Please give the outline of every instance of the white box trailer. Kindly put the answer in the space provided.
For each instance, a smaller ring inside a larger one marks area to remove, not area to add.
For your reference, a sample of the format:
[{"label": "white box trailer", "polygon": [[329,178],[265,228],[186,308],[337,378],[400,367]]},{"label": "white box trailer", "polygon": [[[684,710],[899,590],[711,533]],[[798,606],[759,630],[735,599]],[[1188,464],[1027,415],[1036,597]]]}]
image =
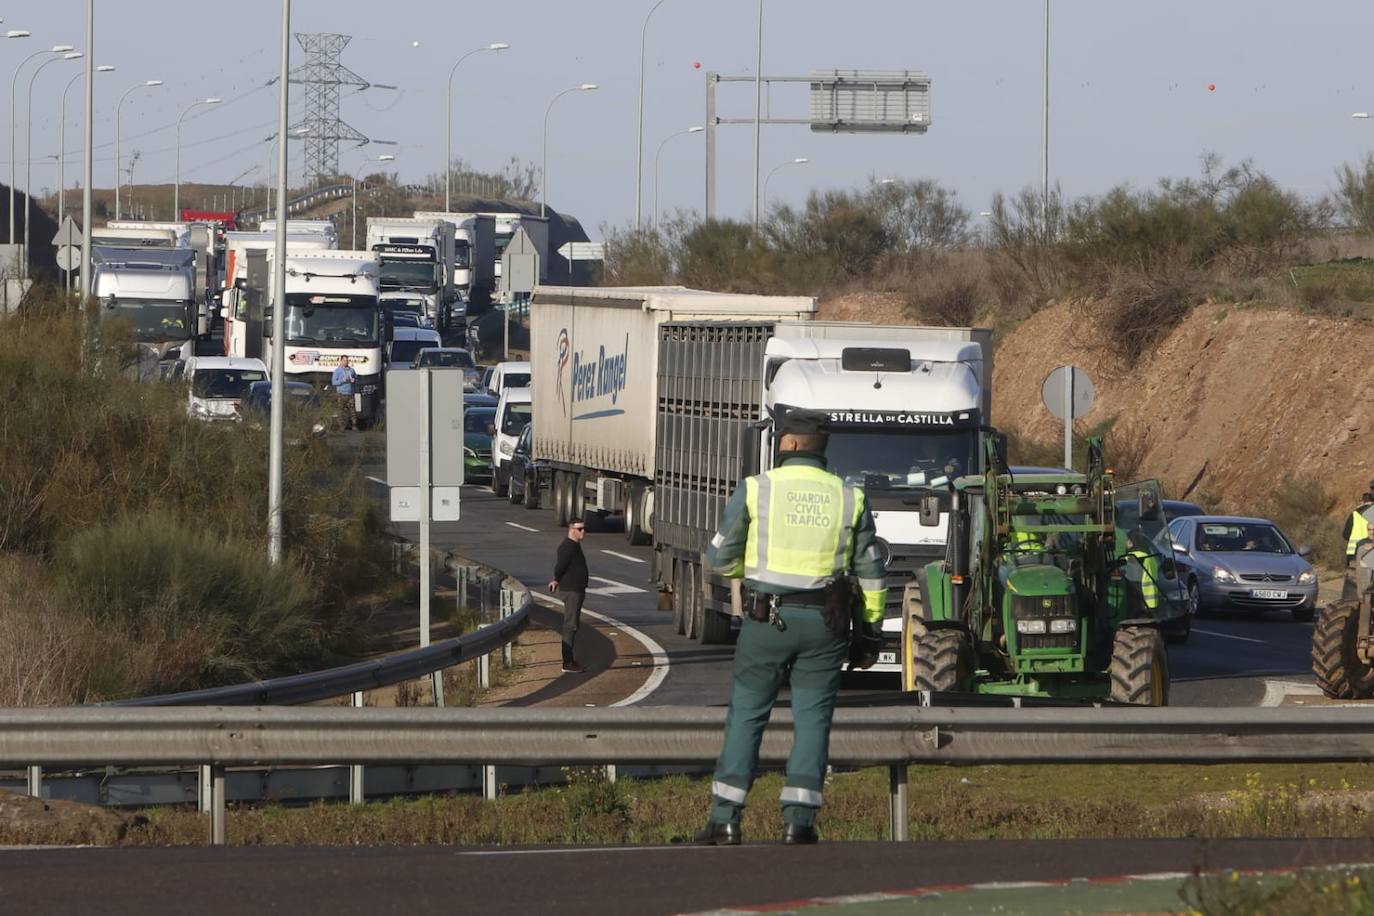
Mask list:
[{"label": "white box trailer", "polygon": [[495,244],[495,219],[492,215],[470,212],[414,211],[414,218],[444,220],[454,224],[455,252],[452,281],[464,303],[482,307],[490,304],[495,288],[497,254]]}]

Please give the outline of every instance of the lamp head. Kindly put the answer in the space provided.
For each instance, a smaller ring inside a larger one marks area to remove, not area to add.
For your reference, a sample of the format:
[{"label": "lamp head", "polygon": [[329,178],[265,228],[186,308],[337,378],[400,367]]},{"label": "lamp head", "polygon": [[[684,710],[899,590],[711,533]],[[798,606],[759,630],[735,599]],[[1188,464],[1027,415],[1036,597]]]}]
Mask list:
[{"label": "lamp head", "polygon": [[706,129],[702,126],[694,126],[687,129],[687,133],[693,134],[702,132]]},{"label": "lamp head", "polygon": [[796,164],[805,164],[810,162],[809,158],[803,157],[797,157],[799,158],[794,158],[793,163]]},{"label": "lamp head", "polygon": [[27,30],[7,30],[5,37],[13,39],[16,38],[26,38],[31,36],[31,32]]},{"label": "lamp head", "polygon": [[579,90],[584,91],[592,91],[598,89],[598,85],[594,83],[585,83],[578,86]]},{"label": "lamp head", "polygon": [[97,72],[112,72],[116,70],[116,67],[113,65],[99,65],[95,68]]},{"label": "lamp head", "polygon": [[203,100],[203,104],[211,105],[220,104],[222,101],[222,99],[217,97],[211,97]]},{"label": "lamp head", "polygon": [[495,42],[497,43],[492,43],[488,46],[488,50],[497,51],[508,49],[511,46],[507,43],[501,42]]},{"label": "lamp head", "polygon": [[144,82],[144,86],[149,87],[157,87],[163,85],[163,81],[159,80],[148,80]]},{"label": "lamp head", "polygon": [[74,49],[74,45],[64,44],[59,45],[54,45],[50,50],[54,53],[63,53],[71,51]]},{"label": "lamp head", "polygon": [[71,60],[83,58],[85,54],[82,52],[68,52],[63,55],[63,60]]}]

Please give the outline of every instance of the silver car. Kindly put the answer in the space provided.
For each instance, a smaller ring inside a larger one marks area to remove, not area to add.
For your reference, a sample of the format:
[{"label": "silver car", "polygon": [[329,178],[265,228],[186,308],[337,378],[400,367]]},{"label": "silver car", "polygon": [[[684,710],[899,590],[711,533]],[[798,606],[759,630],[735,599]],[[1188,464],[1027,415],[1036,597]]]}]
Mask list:
[{"label": "silver car", "polygon": [[1270,609],[1288,610],[1296,621],[1310,621],[1315,613],[1318,585],[1316,573],[1305,557],[1311,554],[1308,546],[1295,547],[1273,522],[1259,518],[1202,515],[1175,519],[1168,528],[1170,541],[1187,589],[1189,603],[1195,612],[1212,607],[1234,607],[1260,612]]}]

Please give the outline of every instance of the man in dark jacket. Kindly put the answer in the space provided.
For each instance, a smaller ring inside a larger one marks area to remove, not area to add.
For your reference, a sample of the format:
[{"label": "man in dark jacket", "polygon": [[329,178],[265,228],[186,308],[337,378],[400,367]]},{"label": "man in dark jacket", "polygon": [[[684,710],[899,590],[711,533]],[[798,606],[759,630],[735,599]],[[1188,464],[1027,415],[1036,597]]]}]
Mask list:
[{"label": "man in dark jacket", "polygon": [[564,604],[564,616],[562,628],[562,671],[566,673],[583,673],[586,669],[575,660],[574,643],[580,621],[580,615],[588,583],[588,570],[581,543],[585,536],[586,527],[583,518],[573,518],[568,525],[568,534],[558,547],[553,578],[548,585],[549,590],[557,594]]}]

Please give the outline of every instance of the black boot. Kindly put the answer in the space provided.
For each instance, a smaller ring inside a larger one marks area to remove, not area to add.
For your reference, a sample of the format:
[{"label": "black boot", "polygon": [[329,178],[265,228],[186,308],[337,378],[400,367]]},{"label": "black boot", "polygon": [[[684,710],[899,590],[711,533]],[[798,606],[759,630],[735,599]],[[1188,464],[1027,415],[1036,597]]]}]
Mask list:
[{"label": "black boot", "polygon": [[788,845],[805,845],[816,844],[819,839],[818,833],[813,826],[805,826],[787,823],[782,834],[782,843]]},{"label": "black boot", "polygon": [[722,824],[711,821],[694,835],[694,844],[699,845],[724,845],[728,846],[739,845],[742,841],[742,831],[739,824]]}]

